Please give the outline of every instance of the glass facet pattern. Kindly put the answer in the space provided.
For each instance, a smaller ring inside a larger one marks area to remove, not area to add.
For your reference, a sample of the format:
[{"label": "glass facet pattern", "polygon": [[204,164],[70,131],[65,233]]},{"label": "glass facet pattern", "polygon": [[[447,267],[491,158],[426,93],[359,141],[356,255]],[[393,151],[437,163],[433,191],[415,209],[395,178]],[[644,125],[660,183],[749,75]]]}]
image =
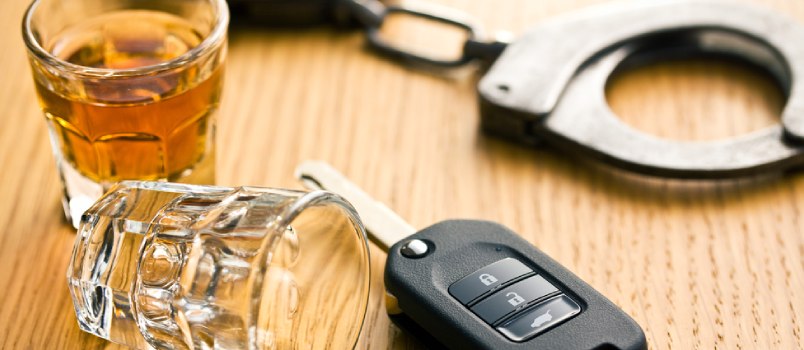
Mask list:
[{"label": "glass facet pattern", "polygon": [[[124,182],[116,186],[83,215],[67,276],[79,324],[82,330],[115,342],[142,349],[150,347],[184,349],[351,348],[357,340],[368,301],[368,252],[363,229],[352,208],[338,197],[327,192],[310,193],[245,187],[231,188],[152,182]],[[330,308],[340,309],[339,313],[321,312]]]}]

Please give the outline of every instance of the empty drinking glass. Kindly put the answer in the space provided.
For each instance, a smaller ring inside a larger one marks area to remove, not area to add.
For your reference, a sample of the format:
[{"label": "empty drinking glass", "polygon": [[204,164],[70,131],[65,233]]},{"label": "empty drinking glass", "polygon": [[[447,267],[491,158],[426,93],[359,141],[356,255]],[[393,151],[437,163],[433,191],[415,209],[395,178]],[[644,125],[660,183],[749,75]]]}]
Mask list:
[{"label": "empty drinking glass", "polygon": [[249,187],[231,188],[156,182],[128,182],[117,184],[82,216],[67,276],[79,324],[82,330],[115,342],[137,348],[208,349],[335,348],[353,348],[359,335],[368,302],[369,266],[367,243],[362,225],[353,208],[337,195],[325,191],[307,192]]}]

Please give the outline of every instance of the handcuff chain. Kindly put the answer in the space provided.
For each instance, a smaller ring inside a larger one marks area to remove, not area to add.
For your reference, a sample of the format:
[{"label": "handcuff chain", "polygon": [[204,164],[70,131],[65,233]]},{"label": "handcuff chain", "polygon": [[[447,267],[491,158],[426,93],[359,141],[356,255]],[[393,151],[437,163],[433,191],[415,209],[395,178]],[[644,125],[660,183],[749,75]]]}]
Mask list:
[{"label": "handcuff chain", "polygon": [[[404,4],[387,6],[378,0],[340,0],[342,7],[365,28],[368,43],[371,48],[382,54],[411,65],[436,68],[457,68],[478,60],[488,67],[502,52],[508,43],[504,40],[483,41],[483,34],[479,26],[475,24],[469,16],[457,10],[420,2],[408,2]],[[393,14],[402,14],[434,21],[459,28],[467,33],[467,38],[462,47],[462,51],[459,57],[452,59],[446,59],[434,58],[404,49],[383,39],[380,33],[386,18]]]}]

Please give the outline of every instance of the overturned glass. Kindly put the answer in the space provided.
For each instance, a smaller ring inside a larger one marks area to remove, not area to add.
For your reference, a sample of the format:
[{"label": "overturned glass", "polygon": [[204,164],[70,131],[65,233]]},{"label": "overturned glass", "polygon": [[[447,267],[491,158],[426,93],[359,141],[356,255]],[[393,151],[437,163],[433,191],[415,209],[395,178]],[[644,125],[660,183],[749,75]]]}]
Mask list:
[{"label": "overturned glass", "polygon": [[249,187],[232,188],[153,182],[122,182],[111,189],[82,216],[67,276],[79,324],[82,330],[114,342],[137,348],[209,349],[350,348],[356,344],[366,311],[369,287],[369,261],[364,229],[353,208],[337,195],[324,191],[307,192]]}]

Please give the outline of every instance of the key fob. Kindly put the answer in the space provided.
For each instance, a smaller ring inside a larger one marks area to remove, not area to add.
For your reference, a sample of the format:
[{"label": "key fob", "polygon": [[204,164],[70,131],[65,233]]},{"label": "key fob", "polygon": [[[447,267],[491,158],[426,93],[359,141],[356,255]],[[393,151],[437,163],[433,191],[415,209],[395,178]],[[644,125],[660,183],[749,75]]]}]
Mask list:
[{"label": "key fob", "polygon": [[638,324],[613,303],[576,276],[507,228],[492,222],[468,220],[441,221],[393,245],[389,250],[385,272],[385,281],[389,314],[396,325],[412,333],[433,348],[470,349],[611,349],[634,350],[647,348],[645,336]]}]

